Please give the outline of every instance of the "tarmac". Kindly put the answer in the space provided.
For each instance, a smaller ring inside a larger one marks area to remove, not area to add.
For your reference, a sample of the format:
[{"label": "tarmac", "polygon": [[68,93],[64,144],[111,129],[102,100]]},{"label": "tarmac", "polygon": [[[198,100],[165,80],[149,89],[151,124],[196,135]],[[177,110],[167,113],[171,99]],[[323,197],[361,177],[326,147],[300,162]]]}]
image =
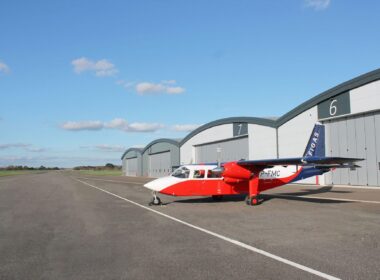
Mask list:
[{"label": "tarmac", "polygon": [[73,172],[47,172],[42,174],[12,176],[0,178],[0,279],[325,279],[379,279],[380,271],[379,259],[380,251],[380,189],[302,185],[287,185],[265,193],[263,204],[254,207],[245,205],[243,196],[230,196],[217,203],[207,197],[173,197],[160,195],[163,206],[148,206],[151,196],[150,191],[142,187],[149,178],[90,176],[86,176]]}]

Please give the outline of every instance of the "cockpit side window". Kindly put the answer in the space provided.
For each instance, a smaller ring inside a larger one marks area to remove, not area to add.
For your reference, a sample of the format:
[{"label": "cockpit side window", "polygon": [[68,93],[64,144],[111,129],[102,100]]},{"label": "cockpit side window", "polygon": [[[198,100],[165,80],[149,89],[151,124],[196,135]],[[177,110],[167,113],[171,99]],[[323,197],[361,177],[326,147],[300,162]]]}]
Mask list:
[{"label": "cockpit side window", "polygon": [[193,178],[197,179],[201,179],[205,177],[205,172],[206,174],[205,170],[194,170],[194,173]]},{"label": "cockpit side window", "polygon": [[184,167],[181,167],[177,169],[171,174],[171,176],[179,178],[188,178],[190,173],[190,170],[188,168]]}]

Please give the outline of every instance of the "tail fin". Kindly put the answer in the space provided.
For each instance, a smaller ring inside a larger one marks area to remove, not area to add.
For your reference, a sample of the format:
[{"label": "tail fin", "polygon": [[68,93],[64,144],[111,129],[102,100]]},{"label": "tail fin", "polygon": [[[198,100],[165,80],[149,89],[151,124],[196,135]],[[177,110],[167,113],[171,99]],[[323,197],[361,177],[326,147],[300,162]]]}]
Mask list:
[{"label": "tail fin", "polygon": [[307,145],[303,156],[304,158],[311,157],[324,157],[325,155],[325,126],[319,123],[316,123],[313,130]]}]

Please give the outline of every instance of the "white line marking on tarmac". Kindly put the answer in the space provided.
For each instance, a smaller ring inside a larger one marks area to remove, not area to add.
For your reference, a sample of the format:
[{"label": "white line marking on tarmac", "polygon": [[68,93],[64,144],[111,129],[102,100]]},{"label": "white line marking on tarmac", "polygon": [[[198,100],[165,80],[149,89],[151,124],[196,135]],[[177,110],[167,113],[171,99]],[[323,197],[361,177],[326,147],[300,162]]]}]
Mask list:
[{"label": "white line marking on tarmac", "polygon": [[270,253],[252,246],[239,241],[197,226],[171,216],[150,208],[128,199],[88,183],[75,178],[73,179],[82,183],[86,185],[123,200],[130,203],[134,205],[162,216],[174,221],[180,223],[189,227],[200,231],[228,242],[251,251],[262,255],[280,262],[304,271],[318,276],[322,278],[331,280],[335,280],[340,279],[333,276],[313,269],[308,267],[286,259]]},{"label": "white line marking on tarmac", "polygon": [[268,196],[279,197],[285,197],[302,198],[311,199],[330,200],[339,201],[352,202],[369,203],[376,204],[380,204],[380,201],[376,201],[360,200],[351,199],[333,198],[329,197],[311,196],[303,196],[280,194],[267,194]]}]

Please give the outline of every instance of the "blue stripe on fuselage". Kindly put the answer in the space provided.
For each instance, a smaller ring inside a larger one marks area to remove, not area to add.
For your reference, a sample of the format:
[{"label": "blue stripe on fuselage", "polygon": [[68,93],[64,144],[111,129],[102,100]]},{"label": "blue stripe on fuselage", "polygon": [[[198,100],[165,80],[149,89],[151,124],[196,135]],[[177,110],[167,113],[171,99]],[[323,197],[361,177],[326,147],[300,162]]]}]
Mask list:
[{"label": "blue stripe on fuselage", "polygon": [[304,166],[301,171],[298,175],[298,176],[293,179],[293,180],[288,183],[291,183],[300,180],[308,178],[314,176],[321,175],[329,171],[330,170],[325,170],[313,167],[310,167]]}]

